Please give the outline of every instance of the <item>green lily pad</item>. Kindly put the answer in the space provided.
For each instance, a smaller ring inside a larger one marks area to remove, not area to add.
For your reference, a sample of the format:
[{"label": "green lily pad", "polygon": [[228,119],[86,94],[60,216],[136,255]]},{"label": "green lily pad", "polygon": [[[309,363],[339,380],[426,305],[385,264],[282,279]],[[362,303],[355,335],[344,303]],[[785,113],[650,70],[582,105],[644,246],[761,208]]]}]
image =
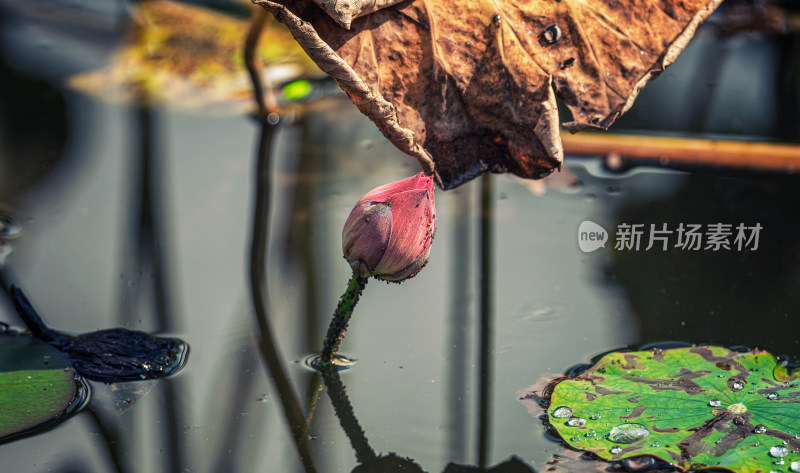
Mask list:
[{"label": "green lily pad", "polygon": [[683,469],[726,469],[739,472],[776,471],[800,471],[800,384],[797,373],[790,373],[769,353],[762,351],[742,353],[715,346],[699,346],[684,348],[608,354],[581,376],[561,381],[553,388],[547,410],[548,420],[568,444],[577,449],[588,451],[605,460],[617,460],[644,455],[656,457]]},{"label": "green lily pad", "polygon": [[68,359],[58,350],[48,344],[30,337],[13,334],[1,334],[0,339],[0,441],[6,441],[31,432],[49,427],[64,420],[79,407],[84,396],[82,385],[77,381],[75,373]]}]

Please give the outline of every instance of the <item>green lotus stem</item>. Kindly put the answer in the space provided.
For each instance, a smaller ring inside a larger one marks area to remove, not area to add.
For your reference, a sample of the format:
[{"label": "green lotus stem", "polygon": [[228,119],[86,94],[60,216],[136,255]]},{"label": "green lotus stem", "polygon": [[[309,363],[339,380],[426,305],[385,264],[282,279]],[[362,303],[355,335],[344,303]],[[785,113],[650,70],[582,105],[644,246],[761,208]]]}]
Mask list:
[{"label": "green lotus stem", "polygon": [[367,283],[368,278],[354,274],[350,280],[346,289],[338,304],[326,334],[320,360],[322,367],[326,369],[332,366],[340,344],[343,338],[353,311],[360,296]]}]

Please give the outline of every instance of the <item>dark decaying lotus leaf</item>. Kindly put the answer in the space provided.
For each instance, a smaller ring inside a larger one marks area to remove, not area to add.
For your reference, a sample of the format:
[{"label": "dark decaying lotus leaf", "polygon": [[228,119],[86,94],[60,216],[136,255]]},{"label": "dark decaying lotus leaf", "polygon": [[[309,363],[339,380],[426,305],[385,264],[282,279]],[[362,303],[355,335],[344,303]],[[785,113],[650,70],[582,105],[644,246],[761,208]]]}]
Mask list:
[{"label": "dark decaying lotus leaf", "polygon": [[172,374],[181,368],[188,352],[188,345],[176,338],[154,337],[144,332],[119,328],[107,329],[76,336],[67,335],[47,327],[29,301],[19,288],[12,286],[11,293],[16,310],[26,323],[35,337],[48,343],[65,354],[77,372],[88,378],[102,381],[111,382],[158,378]]},{"label": "dark decaying lotus leaf", "polygon": [[563,125],[570,131],[606,128],[631,106],[643,85],[676,59],[699,25],[722,0],[572,0],[472,2],[464,0],[406,1],[353,20],[349,31],[336,23],[316,3],[296,0],[253,0],[286,24],[298,42],[321,69],[335,79],[355,103],[399,149],[416,158],[427,173],[436,172],[445,188],[453,188],[485,172],[510,172],[526,178],[544,177],[561,166],[563,155],[555,96],[559,97],[572,113],[572,121]]}]

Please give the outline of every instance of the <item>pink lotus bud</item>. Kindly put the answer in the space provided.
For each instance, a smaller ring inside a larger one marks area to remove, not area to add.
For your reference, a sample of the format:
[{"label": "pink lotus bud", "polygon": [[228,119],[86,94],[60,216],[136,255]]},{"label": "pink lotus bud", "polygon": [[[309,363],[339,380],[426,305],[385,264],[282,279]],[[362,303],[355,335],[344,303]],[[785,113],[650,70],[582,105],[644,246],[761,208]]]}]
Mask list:
[{"label": "pink lotus bud", "polygon": [[398,282],[416,275],[427,262],[435,226],[434,188],[432,178],[420,173],[414,176],[381,186],[369,192],[360,199],[350,214],[343,228],[343,251],[355,274],[364,277],[373,276],[379,279]]}]

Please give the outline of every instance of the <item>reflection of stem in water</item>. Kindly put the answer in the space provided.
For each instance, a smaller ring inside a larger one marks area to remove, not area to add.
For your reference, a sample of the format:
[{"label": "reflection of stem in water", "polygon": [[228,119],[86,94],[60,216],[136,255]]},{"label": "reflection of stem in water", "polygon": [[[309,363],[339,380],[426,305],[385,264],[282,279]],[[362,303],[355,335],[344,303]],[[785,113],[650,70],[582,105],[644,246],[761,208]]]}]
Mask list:
[{"label": "reflection of stem in water", "polygon": [[305,399],[306,401],[306,416],[305,420],[307,429],[310,429],[318,401],[323,388],[321,377],[317,373],[312,373],[307,386]]},{"label": "reflection of stem in water", "polygon": [[492,310],[493,305],[492,294],[492,222],[493,218],[492,205],[492,182],[491,177],[488,173],[481,178],[480,241],[480,339],[479,428],[478,451],[478,467],[486,468],[488,461],[490,422],[491,386]]},{"label": "reflection of stem in water", "polygon": [[358,463],[367,464],[374,462],[377,457],[374,451],[369,444],[368,440],[356,417],[351,404],[347,396],[344,386],[341,381],[338,370],[334,369],[330,369],[323,372],[323,379],[332,403],[336,415],[355,452]]},{"label": "reflection of stem in water", "polygon": [[323,367],[330,366],[333,362],[346,331],[354,308],[358,301],[360,296],[369,279],[354,274],[350,280],[347,287],[336,308],[332,319],[326,334],[320,361]]},{"label": "reflection of stem in water", "polygon": [[136,318],[142,277],[148,264],[152,272],[152,289],[155,331],[160,332],[176,329],[173,318],[168,317],[173,314],[173,303],[168,285],[169,265],[163,251],[167,241],[163,213],[165,205],[161,198],[162,179],[156,156],[157,134],[158,126],[154,112],[146,93],[142,92],[135,110],[137,130],[134,141],[139,147],[133,162],[138,164],[132,171],[130,175],[136,176],[139,186],[135,188],[130,200],[130,211],[132,231],[126,229],[123,234],[136,236],[129,249],[130,254],[123,266],[122,272],[130,280],[123,287],[124,294],[119,297],[118,308],[122,323],[133,323]]},{"label": "reflection of stem in water", "polygon": [[[134,234],[137,238],[131,250],[133,254],[129,261],[137,267],[129,267],[127,271],[133,293],[121,298],[119,303],[121,322],[126,325],[132,323],[136,314],[144,269],[149,264],[152,271],[152,289],[154,321],[155,329],[159,331],[174,329],[177,315],[170,297],[168,261],[163,252],[167,242],[163,210],[166,206],[161,197],[163,196],[161,175],[156,154],[158,127],[152,104],[143,86],[135,111],[139,134],[137,142],[139,146],[138,159],[139,163],[138,176],[139,180],[138,195],[132,198],[130,215],[134,216],[135,231],[127,234]],[[183,399],[179,391],[179,384],[165,378],[159,385],[164,398],[161,404],[164,430],[162,436],[167,445],[163,459],[171,471],[180,471],[185,463],[183,444],[179,439],[180,428],[184,423],[177,413],[178,399]]]},{"label": "reflection of stem in water", "polygon": [[356,457],[359,464],[351,471],[365,473],[369,472],[392,473],[426,473],[412,458],[405,458],[393,453],[378,456],[369,444],[368,440],[356,417],[352,406],[347,396],[344,385],[341,381],[338,369],[328,369],[323,372],[323,379],[336,415],[355,452]]},{"label": "reflection of stem in water", "polygon": [[[297,164],[294,172],[297,177],[292,188],[292,199],[288,229],[286,233],[286,254],[292,259],[291,264],[303,273],[303,286],[304,292],[300,298],[305,313],[304,322],[305,336],[302,351],[306,353],[314,352],[319,348],[320,318],[320,300],[327,300],[321,293],[328,285],[318,283],[321,275],[325,274],[325,269],[320,267],[315,235],[329,235],[328,229],[322,227],[325,220],[319,221],[316,217],[315,205],[320,202],[319,195],[323,191],[324,181],[319,170],[322,164],[328,162],[326,152],[320,153],[313,144],[317,142],[312,135],[312,120],[300,112],[292,124],[301,133],[296,141],[299,147],[294,157]],[[307,375],[305,402],[307,424],[310,430],[311,423],[322,388],[322,378],[317,372],[308,371]]]},{"label": "reflection of stem in water", "polygon": [[469,319],[469,310],[470,278],[465,275],[470,274],[470,240],[469,236],[470,194],[466,189],[456,194],[455,199],[452,250],[452,291],[449,326],[450,332],[450,340],[447,358],[450,362],[449,377],[447,384],[448,424],[448,447],[447,458],[456,461],[463,461],[466,448],[466,418],[464,393],[468,392],[467,385],[467,367],[468,353],[467,338]]},{"label": "reflection of stem in water", "polygon": [[270,157],[272,138],[276,127],[263,120],[257,158],[255,196],[250,259],[250,276],[252,303],[260,334],[258,345],[281,400],[283,411],[290,428],[297,450],[306,472],[315,472],[304,416],[298,400],[293,391],[277,350],[267,315],[268,301],[266,267],[267,244],[269,231]]},{"label": "reflection of stem in water", "polygon": [[687,131],[694,133],[700,133],[709,131],[707,121],[709,113],[713,109],[716,88],[722,70],[731,49],[724,43],[712,42],[702,50],[702,60],[698,63],[703,65],[696,69],[691,83],[695,84],[695,87],[691,88],[686,102],[690,107],[689,120],[686,126]]}]

